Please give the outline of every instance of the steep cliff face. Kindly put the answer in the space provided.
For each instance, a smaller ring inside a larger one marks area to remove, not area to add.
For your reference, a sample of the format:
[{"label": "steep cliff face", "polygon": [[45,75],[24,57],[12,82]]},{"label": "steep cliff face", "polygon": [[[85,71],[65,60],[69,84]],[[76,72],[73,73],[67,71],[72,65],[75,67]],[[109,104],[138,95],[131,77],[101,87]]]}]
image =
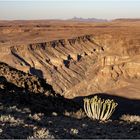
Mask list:
[{"label": "steep cliff face", "polygon": [[106,92],[104,91],[126,86],[130,84],[129,80],[134,79],[138,80],[140,77],[140,54],[139,39],[127,38],[121,36],[116,38],[116,36],[108,35],[104,34],[99,36],[88,35],[77,37],[70,39],[64,39],[41,43],[36,43],[32,44],[11,46],[1,49],[3,52],[0,57],[2,61],[7,63],[12,66],[27,73],[30,73],[39,77],[46,79],[47,82],[52,85],[55,91],[64,95],[70,98],[75,97],[81,95],[87,95],[96,92]]}]

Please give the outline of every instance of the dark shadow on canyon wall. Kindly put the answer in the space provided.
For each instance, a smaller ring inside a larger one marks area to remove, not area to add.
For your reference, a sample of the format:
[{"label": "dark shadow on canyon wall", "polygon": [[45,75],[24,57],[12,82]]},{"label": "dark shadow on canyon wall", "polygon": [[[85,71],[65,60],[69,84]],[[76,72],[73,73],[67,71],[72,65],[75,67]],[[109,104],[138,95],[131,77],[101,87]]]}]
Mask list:
[{"label": "dark shadow on canyon wall", "polygon": [[30,71],[31,74],[43,79],[43,72],[39,69],[37,69],[33,67],[32,68],[31,66]]},{"label": "dark shadow on canyon wall", "polygon": [[63,96],[61,96],[58,94],[56,94],[52,88],[52,86],[47,84],[43,86],[47,89],[45,93],[32,93],[25,88],[22,88],[18,87],[12,83],[8,82],[5,78],[1,76],[0,79],[0,81],[4,80],[0,84],[3,84],[2,89],[0,86],[0,103],[2,104],[7,103],[12,105],[23,106],[29,107],[32,111],[33,112],[40,112],[50,115],[48,114],[52,114],[52,112],[56,112],[60,114],[62,114],[66,111],[70,112],[73,111],[80,109],[80,106],[71,100],[63,98]]}]

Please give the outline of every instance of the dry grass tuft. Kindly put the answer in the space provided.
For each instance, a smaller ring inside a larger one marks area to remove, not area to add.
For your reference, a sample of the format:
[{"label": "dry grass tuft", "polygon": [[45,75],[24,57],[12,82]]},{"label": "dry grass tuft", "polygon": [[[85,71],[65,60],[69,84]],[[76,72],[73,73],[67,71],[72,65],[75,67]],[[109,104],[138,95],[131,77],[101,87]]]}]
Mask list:
[{"label": "dry grass tuft", "polygon": [[140,116],[134,115],[122,115],[122,117],[120,119],[124,121],[131,122],[140,122]]},{"label": "dry grass tuft", "polygon": [[44,128],[40,128],[42,129],[38,129],[34,130],[33,136],[27,138],[30,139],[37,139],[35,138],[44,139],[54,139],[54,136],[50,134],[49,130],[48,130]]}]

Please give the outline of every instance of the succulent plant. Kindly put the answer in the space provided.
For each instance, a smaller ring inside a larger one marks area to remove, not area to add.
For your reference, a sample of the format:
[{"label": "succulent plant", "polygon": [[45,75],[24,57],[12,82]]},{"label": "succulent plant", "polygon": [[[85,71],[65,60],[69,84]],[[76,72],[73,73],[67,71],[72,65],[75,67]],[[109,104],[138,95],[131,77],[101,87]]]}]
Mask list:
[{"label": "succulent plant", "polygon": [[115,108],[116,108],[118,104],[113,100],[108,99],[106,100],[99,98],[96,96],[94,96],[94,97],[90,99],[86,98],[84,100],[84,108],[85,112],[89,118],[93,119],[94,120],[99,120],[104,121],[109,119],[115,110]]}]

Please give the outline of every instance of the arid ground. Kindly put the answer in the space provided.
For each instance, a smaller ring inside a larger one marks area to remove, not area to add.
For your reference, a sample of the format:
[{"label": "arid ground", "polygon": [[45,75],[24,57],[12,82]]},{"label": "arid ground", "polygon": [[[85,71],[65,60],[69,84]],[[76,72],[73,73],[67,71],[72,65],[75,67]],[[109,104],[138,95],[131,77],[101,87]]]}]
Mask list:
[{"label": "arid ground", "polygon": [[[0,21],[0,138],[71,138],[140,138],[140,20],[122,19],[124,20],[115,20],[108,22],[103,22],[99,23],[95,22],[79,22],[68,20],[53,20],[19,21]],[[109,121],[103,122],[94,121],[89,119],[84,112],[83,107],[83,99],[86,97],[93,97],[95,94],[104,98],[114,99],[118,104],[117,108]]]}]

